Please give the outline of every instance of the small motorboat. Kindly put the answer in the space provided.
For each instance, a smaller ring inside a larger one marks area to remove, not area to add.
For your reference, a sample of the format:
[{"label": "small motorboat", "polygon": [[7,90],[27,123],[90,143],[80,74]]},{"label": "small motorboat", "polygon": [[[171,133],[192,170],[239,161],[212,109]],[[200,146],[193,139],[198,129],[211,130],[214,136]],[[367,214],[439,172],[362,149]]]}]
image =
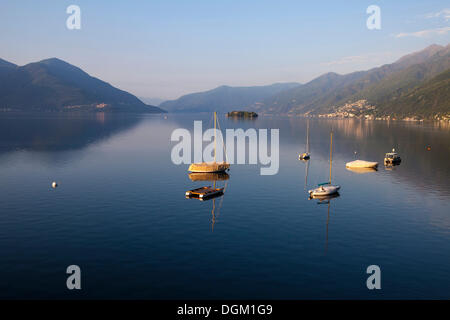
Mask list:
[{"label": "small motorboat", "polygon": [[385,154],[384,163],[386,165],[392,165],[399,164],[401,161],[401,159],[399,155],[395,152],[394,152],[395,150],[393,148],[393,152],[387,153]]},{"label": "small motorboat", "polygon": [[299,155],[299,160],[306,160],[310,159],[310,154],[307,152],[303,153]]},{"label": "small motorboat", "polygon": [[346,167],[349,168],[377,168],[378,166],[378,162],[374,162],[362,160],[357,160],[353,161],[346,163]]}]

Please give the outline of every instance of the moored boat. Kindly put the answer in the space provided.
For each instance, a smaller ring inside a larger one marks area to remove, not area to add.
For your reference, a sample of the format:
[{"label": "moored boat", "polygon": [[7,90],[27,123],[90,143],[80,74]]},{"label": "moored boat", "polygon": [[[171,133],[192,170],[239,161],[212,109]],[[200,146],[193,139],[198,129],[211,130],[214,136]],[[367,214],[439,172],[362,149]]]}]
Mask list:
[{"label": "moored boat", "polygon": [[339,191],[340,187],[340,186],[331,185],[330,183],[325,183],[320,185],[318,185],[320,186],[312,190],[309,190],[309,193],[311,197],[316,197],[327,196],[335,194]]},{"label": "moored boat", "polygon": [[385,155],[384,161],[385,165],[390,165],[399,164],[401,161],[401,159],[399,155],[393,150],[393,152],[387,153]]},{"label": "moored boat", "polygon": [[374,162],[362,160],[357,160],[353,161],[346,163],[346,167],[349,168],[377,168],[378,166],[378,162]]},{"label": "moored boat", "polygon": [[[229,169],[230,165],[230,164],[225,161],[220,162],[216,162],[216,152],[217,136],[216,134],[217,114],[218,113],[214,112],[214,161],[210,162],[207,162],[193,163],[189,166],[188,171],[195,173],[217,173],[224,172]],[[225,156],[226,158],[226,154],[225,152]]]},{"label": "moored boat", "polygon": [[330,163],[329,178],[329,182],[319,184],[317,188],[308,191],[309,195],[313,198],[316,197],[327,196],[332,195],[337,193],[340,188],[340,186],[334,185],[331,184],[332,170],[332,137],[333,135],[331,131],[330,138]]}]

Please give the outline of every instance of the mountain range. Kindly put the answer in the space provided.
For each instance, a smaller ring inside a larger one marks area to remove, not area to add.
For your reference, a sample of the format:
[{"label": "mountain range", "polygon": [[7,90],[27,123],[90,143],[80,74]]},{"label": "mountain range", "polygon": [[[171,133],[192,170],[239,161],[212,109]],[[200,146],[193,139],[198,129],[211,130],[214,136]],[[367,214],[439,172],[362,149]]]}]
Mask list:
[{"label": "mountain range", "polygon": [[5,60],[0,59],[0,110],[13,111],[102,111],[160,113],[165,111],[157,107],[146,104],[133,95],[117,88],[101,80],[91,76],[79,68],[56,58],[52,58],[22,66],[18,66]]},{"label": "mountain range", "polygon": [[106,111],[159,113],[168,111],[173,112],[207,112],[218,111],[223,113],[236,110],[251,111],[266,114],[278,114],[335,117],[386,117],[405,118],[409,117],[450,119],[450,46],[431,45],[423,50],[406,55],[394,62],[364,71],[358,71],[343,75],[331,72],[322,75],[306,83],[277,83],[270,85],[241,87],[221,86],[212,90],[185,95],[175,100],[162,102],[159,107],[148,105],[133,95],[92,76],[75,66],[56,58],[52,58],[21,66],[0,59],[0,111]]},{"label": "mountain range", "polygon": [[295,83],[256,87],[229,87],[223,86],[209,91],[196,93],[183,96],[176,100],[164,102],[161,106],[172,112],[192,112],[217,110],[225,113],[235,109],[271,114],[309,115],[332,116],[353,115],[353,112],[338,112],[342,107],[356,103],[358,111],[360,116],[383,117],[387,116],[431,118],[442,117],[450,118],[450,95],[449,91],[450,45],[444,46],[432,45],[422,50],[406,55],[395,62],[365,71],[358,71],[343,75],[331,72],[322,75],[302,85]]},{"label": "mountain range", "polygon": [[276,83],[271,85],[263,86],[237,87],[225,86],[221,86],[209,91],[185,95],[176,100],[166,101],[159,105],[170,112],[210,112],[214,111],[227,112],[235,110],[239,110],[258,103],[267,98],[286,90],[299,87],[300,83]]}]

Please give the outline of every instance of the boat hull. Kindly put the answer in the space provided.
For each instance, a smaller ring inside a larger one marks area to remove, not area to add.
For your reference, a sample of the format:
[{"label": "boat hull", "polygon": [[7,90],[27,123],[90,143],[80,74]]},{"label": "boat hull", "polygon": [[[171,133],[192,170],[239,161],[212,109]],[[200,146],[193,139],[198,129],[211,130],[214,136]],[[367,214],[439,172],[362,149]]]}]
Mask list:
[{"label": "boat hull", "polygon": [[195,173],[217,173],[224,172],[229,169],[230,165],[228,163],[224,162],[219,163],[215,162],[211,162],[213,163],[194,163],[190,165],[188,171]]},{"label": "boat hull", "polygon": [[361,160],[357,160],[350,162],[346,163],[346,167],[349,168],[377,168],[378,166],[378,162],[373,162]]},{"label": "boat hull", "polygon": [[401,162],[401,158],[399,157],[397,158],[392,159],[390,158],[385,158],[384,161],[385,165],[387,165],[400,164]]},{"label": "boat hull", "polygon": [[355,173],[362,174],[367,173],[379,171],[378,170],[376,167],[346,167],[347,170]]},{"label": "boat hull", "polygon": [[299,155],[299,159],[302,160],[306,160],[310,159],[310,154],[308,153],[303,153]]},{"label": "boat hull", "polygon": [[340,187],[341,186],[337,186],[329,185],[327,186],[321,186],[317,188],[310,190],[309,191],[310,196],[315,197],[332,195],[337,193],[339,191]]}]

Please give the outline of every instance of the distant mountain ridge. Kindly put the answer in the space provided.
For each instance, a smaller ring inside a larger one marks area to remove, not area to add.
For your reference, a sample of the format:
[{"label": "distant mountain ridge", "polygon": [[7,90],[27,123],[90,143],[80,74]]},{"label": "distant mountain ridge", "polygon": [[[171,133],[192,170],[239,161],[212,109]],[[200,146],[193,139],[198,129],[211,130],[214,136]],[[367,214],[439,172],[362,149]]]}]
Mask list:
[{"label": "distant mountain ridge", "polygon": [[79,68],[57,58],[52,58],[28,64],[23,66],[19,66],[0,59],[0,109],[5,110],[36,111],[106,111],[160,113],[165,111],[155,106],[147,105],[130,93],[116,88],[109,84],[88,74]]},{"label": "distant mountain ridge", "polygon": [[208,91],[189,94],[183,96],[176,100],[166,101],[159,105],[170,112],[210,112],[215,111],[226,112],[247,107],[261,102],[266,98],[273,95],[288,89],[301,86],[299,83],[276,83],[271,85],[263,86],[238,87],[222,86]]},{"label": "distant mountain ridge", "polygon": [[52,111],[106,111],[163,113],[162,107],[171,112],[207,112],[218,111],[224,113],[235,110],[255,111],[261,114],[276,114],[314,116],[383,118],[387,117],[404,118],[414,117],[440,119],[450,119],[450,97],[449,93],[450,77],[450,46],[431,45],[424,49],[404,56],[393,63],[384,65],[365,71],[358,71],[343,75],[331,72],[322,75],[304,84],[294,83],[276,83],[271,85],[240,87],[221,86],[211,90],[184,95],[178,99],[160,103],[161,108],[146,104],[132,94],[116,88],[99,79],[92,77],[82,70],[59,59],[53,58],[21,66],[0,59],[0,111],[17,110],[29,111],[33,110]]},{"label": "distant mountain ridge", "polygon": [[[176,100],[163,102],[160,106],[172,112],[209,112],[213,111],[228,112],[234,110],[253,111],[264,114],[276,114],[318,116],[338,116],[337,110],[347,109],[342,107],[354,103],[363,107],[367,105],[367,110],[359,111],[359,116],[382,117],[390,116],[401,117],[409,117],[418,116],[423,118],[450,117],[450,109],[448,100],[446,100],[448,88],[448,75],[445,71],[450,69],[450,46],[431,45],[424,49],[404,56],[393,63],[384,65],[365,71],[358,71],[343,75],[331,72],[322,75],[302,85],[294,83],[257,87],[234,87],[222,86],[212,90],[185,95]],[[420,98],[420,103],[416,102],[412,103],[413,97]],[[420,93],[427,93],[422,96],[416,96]]]},{"label": "distant mountain ridge", "polygon": [[[418,114],[418,110],[401,105],[407,101],[402,98],[413,91],[419,92],[420,87],[444,71],[450,69],[450,45],[445,46],[431,45],[423,50],[405,56],[393,63],[365,71],[355,72],[344,75],[329,73],[316,78],[300,87],[285,91],[264,100],[262,104],[249,106],[249,110],[253,110],[261,112],[279,114],[300,114],[307,115],[332,114],[337,106],[363,99],[376,107],[372,114],[378,116],[394,115],[401,116],[412,116]],[[432,117],[438,114],[450,113],[449,105],[443,101],[442,106],[420,111],[420,115],[424,117]],[[434,95],[441,97],[445,96],[446,87],[441,85],[436,85],[427,88],[428,98],[432,96],[430,90],[434,88]],[[445,81],[444,77],[449,74],[445,73],[434,81]],[[423,108],[428,108],[424,103]]]}]

